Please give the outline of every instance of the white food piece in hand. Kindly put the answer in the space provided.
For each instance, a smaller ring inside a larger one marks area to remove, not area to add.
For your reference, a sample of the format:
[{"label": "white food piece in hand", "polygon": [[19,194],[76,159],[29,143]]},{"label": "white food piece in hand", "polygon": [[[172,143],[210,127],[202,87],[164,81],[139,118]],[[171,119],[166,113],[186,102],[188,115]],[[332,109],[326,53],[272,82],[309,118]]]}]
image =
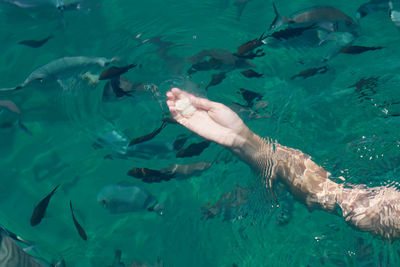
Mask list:
[{"label": "white food piece in hand", "polygon": [[186,117],[190,117],[196,110],[196,109],[191,103],[190,99],[188,98],[183,98],[176,101],[175,106],[176,110],[178,110],[182,115]]}]

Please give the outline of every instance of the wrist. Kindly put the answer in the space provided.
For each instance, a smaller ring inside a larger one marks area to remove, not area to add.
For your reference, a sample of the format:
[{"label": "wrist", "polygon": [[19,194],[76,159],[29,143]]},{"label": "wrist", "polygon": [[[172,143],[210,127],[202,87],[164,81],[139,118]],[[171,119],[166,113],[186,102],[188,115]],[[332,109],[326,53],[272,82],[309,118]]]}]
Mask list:
[{"label": "wrist", "polygon": [[253,132],[246,126],[244,126],[242,130],[234,137],[232,146],[230,148],[231,151],[240,157],[245,160],[251,158],[259,149],[262,144],[262,139]]}]

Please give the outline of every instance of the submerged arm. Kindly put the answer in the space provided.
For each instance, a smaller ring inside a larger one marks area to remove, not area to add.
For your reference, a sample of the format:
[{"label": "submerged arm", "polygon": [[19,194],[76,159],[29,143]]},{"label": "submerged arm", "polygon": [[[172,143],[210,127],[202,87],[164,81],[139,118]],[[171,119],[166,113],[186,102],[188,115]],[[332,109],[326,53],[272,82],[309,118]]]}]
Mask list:
[{"label": "submerged arm", "polygon": [[[394,188],[385,186],[370,188],[361,185],[357,186],[338,184],[329,179],[329,173],[310,159],[312,158],[298,150],[286,147],[279,144],[262,138],[253,133],[234,112],[224,105],[190,95],[176,88],[167,93],[168,100],[167,104],[175,120],[190,130],[209,140],[213,141],[228,148],[235,154],[249,165],[255,171],[264,177],[273,197],[273,183],[277,181],[284,183],[295,197],[310,209],[321,209],[333,213],[338,205],[341,209],[343,217],[353,226],[362,231],[367,231],[392,241],[400,238],[400,192]],[[180,110],[175,107],[175,102],[188,97],[196,110],[188,116],[183,116]]]}]

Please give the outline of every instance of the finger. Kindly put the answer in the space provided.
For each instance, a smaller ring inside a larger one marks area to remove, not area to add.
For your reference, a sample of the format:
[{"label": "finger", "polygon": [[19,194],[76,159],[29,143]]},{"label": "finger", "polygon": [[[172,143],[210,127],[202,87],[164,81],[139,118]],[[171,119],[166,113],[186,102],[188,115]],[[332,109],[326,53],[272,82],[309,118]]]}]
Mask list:
[{"label": "finger", "polygon": [[202,109],[207,111],[213,108],[217,103],[204,98],[194,97],[196,96],[191,96],[191,102],[193,106],[199,109]]},{"label": "finger", "polygon": [[175,101],[175,95],[170,91],[169,90],[166,94],[168,101]]}]

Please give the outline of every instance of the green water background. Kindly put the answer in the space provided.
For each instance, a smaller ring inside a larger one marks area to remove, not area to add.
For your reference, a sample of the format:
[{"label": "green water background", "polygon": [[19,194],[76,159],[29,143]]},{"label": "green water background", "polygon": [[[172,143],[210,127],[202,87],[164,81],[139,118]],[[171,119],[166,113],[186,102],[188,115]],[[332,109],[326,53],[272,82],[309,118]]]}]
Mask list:
[{"label": "green water background", "polygon": [[[106,184],[126,181],[141,184],[125,174],[132,167],[164,167],[171,163],[184,163],[190,160],[177,160],[173,154],[152,159],[105,160],[108,150],[97,150],[92,147],[95,134],[109,127],[110,121],[133,136],[140,136],[159,126],[163,112],[152,98],[146,95],[117,102],[101,103],[102,84],[92,87],[78,86],[73,93],[67,94],[56,84],[43,86],[39,84],[28,88],[23,92],[2,98],[13,99],[22,109],[21,119],[32,132],[32,137],[16,127],[2,132],[0,143],[0,223],[25,238],[36,243],[33,253],[49,260],[64,258],[68,266],[111,266],[115,249],[121,249],[125,263],[135,260],[152,264],[159,258],[168,266],[255,266],[399,266],[399,244],[386,245],[380,240],[351,229],[340,217],[318,211],[310,213],[299,203],[294,204],[293,218],[287,225],[279,226],[275,221],[276,209],[270,209],[271,203],[258,195],[247,208],[250,215],[242,220],[224,221],[219,218],[202,221],[201,207],[208,202],[216,202],[222,193],[234,189],[235,185],[262,187],[247,166],[216,145],[212,145],[198,160],[208,160],[220,153],[223,158],[200,176],[184,180],[145,185],[165,207],[165,216],[145,212],[116,215],[111,215],[96,202],[97,192]],[[268,102],[268,118],[245,121],[257,134],[275,138],[282,144],[305,151],[335,176],[343,175],[348,182],[381,185],[399,179],[399,117],[384,116],[386,110],[373,104],[399,100],[400,34],[384,12],[369,15],[361,21],[362,33],[355,43],[362,45],[384,46],[384,49],[359,55],[337,55],[328,64],[330,68],[327,73],[309,79],[290,81],[291,76],[308,67],[315,67],[323,54],[323,49],[264,49],[267,55],[253,60],[256,71],[265,74],[262,79],[246,79],[237,71],[231,72],[223,83],[208,90],[207,95],[210,99],[230,104],[241,100],[236,90],[244,88],[261,93]],[[56,11],[25,11],[8,5],[0,5],[0,34],[1,46],[0,77],[1,87],[14,86],[22,82],[33,69],[59,57],[76,55],[118,57],[125,63],[138,63],[143,65],[127,74],[126,79],[156,83],[164,93],[172,80],[178,82],[187,78],[157,56],[156,47],[141,41],[160,34],[166,40],[182,45],[171,50],[170,54],[180,58],[192,55],[204,49],[222,48],[232,52],[241,44],[262,35],[274,18],[271,2],[255,0],[249,2],[239,22],[233,1],[159,1],[105,0],[89,12],[65,12],[65,30]],[[51,201],[46,217],[38,227],[30,227],[29,221],[34,205],[58,184],[63,185]],[[354,88],[347,88],[363,77],[380,77],[373,103],[360,100]],[[325,5],[327,1],[277,1],[279,12],[286,14],[314,5]],[[86,243],[80,239],[72,222],[68,205],[69,200],[73,201],[77,216],[88,234],[89,239]],[[18,45],[19,40],[43,38],[52,32],[56,37],[38,50]],[[363,1],[336,1],[333,5],[352,16]],[[172,140],[175,135],[188,132],[179,126],[168,126],[156,140]],[[204,88],[213,72],[195,74],[190,79]],[[43,179],[35,179],[35,167],[49,174]],[[389,106],[388,113],[395,113],[396,106]],[[298,64],[299,60],[305,61],[306,65]],[[201,88],[196,93],[206,94]]]}]

